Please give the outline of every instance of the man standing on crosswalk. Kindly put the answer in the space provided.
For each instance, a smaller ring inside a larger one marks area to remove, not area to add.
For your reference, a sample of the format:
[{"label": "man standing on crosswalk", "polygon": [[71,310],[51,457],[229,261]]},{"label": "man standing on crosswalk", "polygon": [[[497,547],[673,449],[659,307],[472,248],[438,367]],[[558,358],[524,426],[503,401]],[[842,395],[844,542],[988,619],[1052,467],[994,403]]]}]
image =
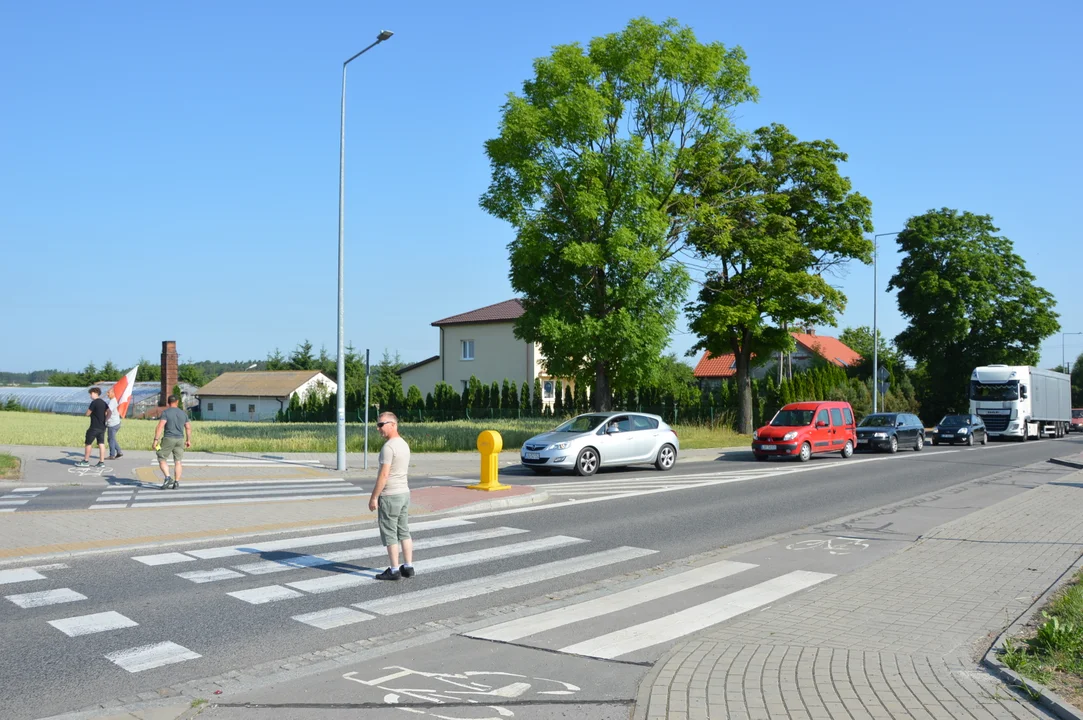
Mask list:
[{"label": "man standing on crosswalk", "polygon": [[[403,577],[409,578],[415,574],[412,564],[412,544],[408,521],[409,501],[408,470],[410,459],[410,450],[406,442],[397,431],[397,416],[389,411],[379,414],[377,427],[385,442],[379,454],[379,473],[369,501],[369,511],[376,511],[382,543],[386,546],[390,565],[375,579],[396,581]],[[401,544],[404,563],[399,567],[399,552]]]}]

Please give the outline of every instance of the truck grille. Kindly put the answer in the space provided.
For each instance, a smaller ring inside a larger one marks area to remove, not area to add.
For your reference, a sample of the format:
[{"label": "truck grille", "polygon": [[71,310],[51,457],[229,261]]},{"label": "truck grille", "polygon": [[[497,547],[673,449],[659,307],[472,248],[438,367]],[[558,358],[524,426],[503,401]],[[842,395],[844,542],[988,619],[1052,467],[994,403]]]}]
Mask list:
[{"label": "truck grille", "polygon": [[994,432],[1002,432],[1006,430],[1010,421],[1010,416],[1006,415],[983,415],[979,414],[989,431]]}]

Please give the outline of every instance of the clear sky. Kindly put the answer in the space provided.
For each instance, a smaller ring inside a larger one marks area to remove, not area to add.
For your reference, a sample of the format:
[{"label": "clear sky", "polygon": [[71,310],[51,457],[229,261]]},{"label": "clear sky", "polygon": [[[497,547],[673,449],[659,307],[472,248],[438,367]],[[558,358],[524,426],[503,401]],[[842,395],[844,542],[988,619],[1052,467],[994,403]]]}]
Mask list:
[{"label": "clear sky", "polygon": [[[534,3],[209,2],[0,2],[0,370],[73,369],[110,359],[120,366],[159,356],[161,339],[176,340],[183,360],[263,358],[277,346],[285,353],[304,339],[335,349],[340,64],[387,27],[396,36],[351,64],[347,106],[347,341],[378,356],[385,348],[411,362],[437,353],[433,320],[511,298],[506,249],[512,230],[478,208],[490,176],[482,142],[496,134],[500,106],[531,75],[531,61],[554,46],[620,30],[632,16],[675,17],[705,40],[743,46],[762,100],[737,111],[742,128],[780,121],[802,139],[832,138],[850,157],[844,171],[872,202],[877,233],[899,230],[908,216],[944,206],[991,215],[1042,284],[1056,296],[1064,331],[1083,331],[1083,244],[1079,230],[1083,45],[1078,38],[1083,6],[1076,0],[1024,3],[1001,0],[895,3],[786,1],[761,3],[620,0]],[[850,302],[838,326],[872,325],[873,268],[855,264],[841,282]],[[885,286],[898,261],[892,238],[880,238],[880,327],[893,337],[904,325]],[[1044,347],[1043,365],[1060,363],[1061,335]],[[671,348],[682,355],[694,341],[681,324]],[[1083,352],[1083,335],[1067,337],[1069,358]]]}]

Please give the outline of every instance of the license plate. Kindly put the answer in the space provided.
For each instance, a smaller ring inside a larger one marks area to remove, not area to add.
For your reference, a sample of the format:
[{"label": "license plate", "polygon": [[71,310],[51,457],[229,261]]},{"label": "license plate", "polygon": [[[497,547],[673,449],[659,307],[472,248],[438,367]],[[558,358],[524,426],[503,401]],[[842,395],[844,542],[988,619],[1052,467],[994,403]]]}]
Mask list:
[{"label": "license plate", "polygon": [[540,459],[540,454],[537,452],[524,452],[524,458],[528,460],[536,460]]},{"label": "license plate", "polygon": [[761,445],[760,448],[762,450],[776,450],[778,446],[771,444],[767,445]]},{"label": "license plate", "polygon": [[856,443],[859,445],[867,444],[869,442],[868,439],[863,439],[859,438]]}]

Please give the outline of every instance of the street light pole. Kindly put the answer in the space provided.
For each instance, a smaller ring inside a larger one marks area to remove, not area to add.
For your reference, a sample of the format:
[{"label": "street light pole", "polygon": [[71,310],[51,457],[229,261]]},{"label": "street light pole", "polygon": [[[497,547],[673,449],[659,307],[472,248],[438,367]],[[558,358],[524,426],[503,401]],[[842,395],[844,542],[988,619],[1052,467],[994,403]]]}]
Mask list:
[{"label": "street light pole", "polygon": [[1062,332],[1062,360],[1061,367],[1062,371],[1066,371],[1067,365],[1066,366],[1065,345],[1065,338],[1067,334],[1076,335],[1083,335],[1083,332]]},{"label": "street light pole", "polygon": [[340,166],[339,189],[338,246],[338,288],[337,363],[337,470],[341,472],[346,470],[345,378],[344,315],[344,215],[345,143],[346,83],[346,71],[348,64],[372,48],[392,37],[393,32],[384,30],[379,34],[374,42],[344,62],[342,68],[341,113],[340,118]]},{"label": "street light pole", "polygon": [[872,370],[873,394],[873,413],[878,412],[879,381],[878,344],[878,271],[877,267],[878,261],[878,238],[884,236],[898,235],[902,231],[874,234],[874,309],[873,332],[873,366]]}]

